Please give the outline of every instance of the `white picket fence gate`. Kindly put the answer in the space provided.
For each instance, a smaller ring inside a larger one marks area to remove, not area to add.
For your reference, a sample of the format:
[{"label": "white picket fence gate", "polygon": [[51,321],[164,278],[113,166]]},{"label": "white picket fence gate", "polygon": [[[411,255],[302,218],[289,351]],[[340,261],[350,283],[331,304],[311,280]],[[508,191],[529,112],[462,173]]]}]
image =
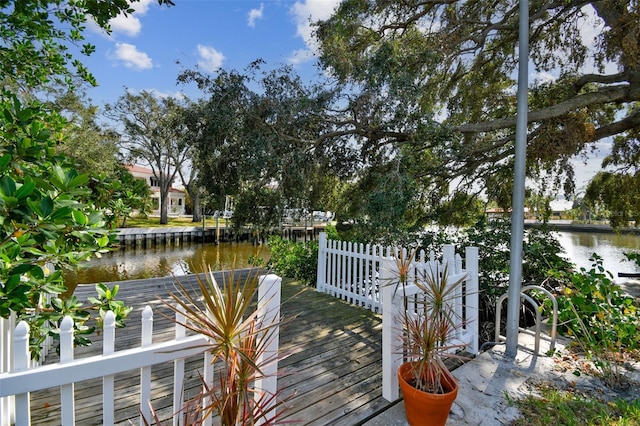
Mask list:
[{"label": "white picket fence gate", "polygon": [[[74,384],[86,380],[103,378],[103,425],[112,425],[114,421],[114,375],[133,370],[140,370],[140,425],[144,424],[143,419],[152,420],[149,404],[153,384],[151,380],[151,365],[174,362],[173,395],[173,413],[179,413],[183,407],[182,388],[185,375],[185,358],[203,353],[203,364],[202,377],[211,386],[213,382],[213,366],[210,352],[204,351],[207,340],[199,335],[187,336],[184,326],[176,324],[174,340],[152,344],[153,324],[153,312],[148,305],[142,312],[142,330],[140,347],[115,352],[115,318],[112,312],[108,312],[104,322],[103,339],[103,354],[74,360],[73,339],[73,321],[69,316],[63,319],[60,330],[60,359],[58,363],[31,367],[28,345],[29,328],[25,322],[20,322],[15,329],[12,344],[12,354],[4,354],[2,362],[7,364],[8,371],[0,373],[0,419],[2,425],[30,426],[30,392],[60,387],[61,422],[62,426],[75,425],[75,411]],[[260,283],[257,308],[267,323],[280,316],[281,278],[271,274],[260,277]],[[272,356],[278,351],[278,330],[274,330],[273,335],[264,354],[265,359],[274,358],[263,370],[265,377],[256,381],[255,387],[269,394],[276,394],[277,357]],[[182,417],[178,415],[173,417],[173,425],[182,424]],[[176,314],[176,322],[184,322],[184,315]],[[269,415],[276,416],[274,408]],[[211,424],[211,417],[206,424]]]},{"label": "white picket fence gate", "polygon": [[[399,275],[397,261],[399,251],[376,245],[354,244],[350,242],[328,240],[325,233],[321,233],[319,237],[317,280],[317,291],[326,293],[382,315],[383,328],[382,339],[383,398],[389,401],[396,401],[399,397],[397,370],[404,358],[400,347],[401,337],[401,326],[397,321],[405,304],[402,300],[403,293],[409,298],[415,298],[419,290],[414,284],[406,285],[404,293],[398,289]],[[464,280],[450,304],[463,326],[456,330],[450,343],[464,345],[469,354],[474,355],[478,353],[479,315],[478,247],[469,247],[465,248],[465,263],[452,245],[445,245],[442,249],[442,260],[438,261],[433,251],[428,255],[423,251],[417,253],[410,269],[410,274],[417,275],[427,273],[442,273],[446,264],[449,281]],[[407,282],[411,283],[411,275]]]}]

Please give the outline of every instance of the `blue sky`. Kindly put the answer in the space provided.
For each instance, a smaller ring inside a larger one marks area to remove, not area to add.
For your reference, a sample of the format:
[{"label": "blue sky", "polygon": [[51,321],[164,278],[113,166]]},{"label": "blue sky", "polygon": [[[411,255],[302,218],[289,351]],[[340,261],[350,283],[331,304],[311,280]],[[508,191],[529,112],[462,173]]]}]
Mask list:
[{"label": "blue sky", "polygon": [[176,79],[181,70],[197,68],[206,72],[213,72],[220,68],[241,70],[258,58],[265,60],[268,68],[291,64],[305,80],[311,79],[317,71],[314,67],[314,44],[311,38],[309,19],[314,20],[328,18],[340,0],[176,0],[173,7],[159,7],[156,0],[143,0],[133,5],[137,12],[127,17],[121,16],[111,21],[112,33],[108,35],[90,24],[86,33],[87,41],[96,46],[96,52],[82,61],[96,77],[99,87],[87,91],[94,104],[114,103],[124,92],[125,87],[134,92],[144,90],[153,91],[161,95],[176,95],[182,91],[191,98],[200,96],[196,89],[177,85]]}]

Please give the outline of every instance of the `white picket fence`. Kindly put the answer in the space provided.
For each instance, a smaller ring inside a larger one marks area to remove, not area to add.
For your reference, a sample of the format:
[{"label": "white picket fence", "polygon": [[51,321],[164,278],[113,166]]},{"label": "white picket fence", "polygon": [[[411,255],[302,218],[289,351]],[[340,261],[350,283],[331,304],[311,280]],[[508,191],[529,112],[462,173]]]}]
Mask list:
[{"label": "white picket fence", "polygon": [[[144,424],[143,419],[152,420],[149,404],[153,384],[151,380],[151,365],[174,362],[173,412],[177,413],[183,408],[182,389],[185,372],[185,358],[203,353],[203,379],[211,384],[213,380],[213,366],[210,353],[203,350],[207,340],[199,335],[187,336],[183,326],[176,324],[174,340],[152,344],[153,324],[153,312],[148,305],[143,311],[141,341],[140,347],[114,352],[115,334],[115,317],[110,311],[104,320],[103,341],[103,354],[74,360],[73,339],[73,320],[65,316],[60,329],[60,359],[58,363],[31,367],[28,345],[29,328],[25,322],[21,322],[15,327],[12,358],[6,361],[10,371],[0,373],[0,397],[2,401],[0,416],[3,425],[29,426],[31,422],[29,392],[59,387],[61,398],[61,422],[63,426],[75,424],[74,384],[85,380],[103,378],[103,425],[114,424],[114,375],[133,370],[140,370],[140,425]],[[280,315],[280,299],[281,277],[269,274],[261,277],[257,308],[267,323]],[[266,358],[276,358],[262,370],[266,377],[257,381],[256,388],[273,395],[276,391],[277,358],[273,357],[278,349],[278,330],[275,330],[264,354]],[[182,424],[182,416],[174,416],[173,425]],[[176,315],[177,322],[184,322],[184,316]],[[269,414],[275,416],[275,408]]]},{"label": "white picket fence", "polygon": [[[8,319],[0,318],[0,374],[10,372],[13,366],[11,354],[13,350],[14,330],[16,325],[15,320],[15,314],[12,313]],[[14,416],[14,396],[7,396],[5,397],[0,397],[0,421],[0,426],[10,426]]]},{"label": "white picket fence", "polygon": [[318,244],[317,291],[329,294],[333,296],[358,306],[363,307],[377,313],[382,313],[382,305],[379,281],[379,275],[382,261],[387,257],[391,257],[391,252],[388,248],[385,256],[383,246],[358,244],[351,242],[331,240],[327,239],[326,233],[322,232],[319,236]]},{"label": "white picket fence", "polygon": [[[405,304],[402,299],[404,293],[408,298],[419,297],[417,287],[412,284],[407,285],[404,292],[398,289],[399,275],[397,260],[399,251],[374,245],[358,245],[347,242],[328,240],[325,233],[321,233],[319,238],[317,291],[327,293],[346,301],[381,314],[383,323],[382,340],[383,398],[389,401],[395,401],[399,396],[398,380],[396,372],[403,360],[403,355],[400,347],[401,337],[401,326],[397,321]],[[411,284],[411,277],[422,274],[437,273],[441,275],[446,264],[449,281],[454,281],[463,278],[464,282],[450,302],[455,313],[462,325],[454,334],[450,343],[464,345],[467,353],[474,355],[478,353],[479,319],[478,248],[469,246],[465,250],[465,263],[452,245],[444,245],[442,251],[442,260],[438,261],[436,255],[433,251],[427,256],[424,251],[417,253],[410,269],[410,276],[407,282]]]}]

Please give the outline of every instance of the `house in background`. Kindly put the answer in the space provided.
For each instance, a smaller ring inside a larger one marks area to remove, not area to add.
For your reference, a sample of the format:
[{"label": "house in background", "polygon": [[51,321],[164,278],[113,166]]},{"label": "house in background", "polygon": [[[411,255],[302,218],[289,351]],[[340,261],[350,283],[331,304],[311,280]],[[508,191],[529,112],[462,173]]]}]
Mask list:
[{"label": "house in background", "polygon": [[[160,215],[160,191],[158,179],[151,169],[146,168],[136,165],[128,165],[127,168],[133,177],[136,178],[145,180],[151,191],[152,203],[152,215]],[[167,201],[168,209],[168,214],[171,216],[178,216],[186,214],[185,213],[186,192],[177,188],[173,188],[173,181],[169,191],[169,197]]]}]

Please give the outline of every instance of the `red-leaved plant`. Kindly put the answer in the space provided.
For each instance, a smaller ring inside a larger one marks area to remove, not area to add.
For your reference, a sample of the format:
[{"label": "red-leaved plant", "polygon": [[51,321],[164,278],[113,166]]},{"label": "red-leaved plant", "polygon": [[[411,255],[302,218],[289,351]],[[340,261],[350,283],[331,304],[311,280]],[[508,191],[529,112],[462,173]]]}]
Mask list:
[{"label": "red-leaved plant", "polygon": [[[412,385],[419,390],[430,393],[444,393],[442,376],[452,377],[444,362],[446,358],[463,358],[455,353],[464,348],[464,344],[451,343],[455,331],[464,325],[462,319],[455,313],[452,302],[457,290],[465,280],[465,275],[454,281],[449,281],[449,273],[447,265],[430,267],[424,270],[416,270],[414,264],[415,252],[409,255],[402,253],[396,259],[399,283],[403,291],[404,308],[400,317],[402,325],[401,350],[407,360],[411,363]],[[410,284],[415,284],[420,291],[420,297],[416,297],[413,311],[408,309],[406,287]]]},{"label": "red-leaved plant", "polygon": [[[171,301],[163,301],[171,310],[185,314],[186,320],[181,325],[205,337],[209,343],[203,349],[212,353],[212,361],[216,366],[216,377],[211,385],[202,380],[202,390],[196,397],[186,402],[181,412],[173,414],[187,420],[190,425],[201,424],[207,417],[214,416],[216,424],[224,426],[250,425],[260,422],[264,424],[275,424],[282,415],[282,411],[272,412],[287,401],[277,394],[268,394],[254,387],[256,380],[265,377],[263,369],[278,358],[278,354],[266,354],[265,350],[281,323],[279,317],[268,323],[255,309],[260,279],[258,272],[249,272],[243,276],[233,269],[223,274],[223,283],[219,286],[210,269],[204,279],[197,275],[199,291],[186,287],[176,278],[176,291],[170,293]],[[161,420],[153,413],[154,422],[159,425]]]}]

